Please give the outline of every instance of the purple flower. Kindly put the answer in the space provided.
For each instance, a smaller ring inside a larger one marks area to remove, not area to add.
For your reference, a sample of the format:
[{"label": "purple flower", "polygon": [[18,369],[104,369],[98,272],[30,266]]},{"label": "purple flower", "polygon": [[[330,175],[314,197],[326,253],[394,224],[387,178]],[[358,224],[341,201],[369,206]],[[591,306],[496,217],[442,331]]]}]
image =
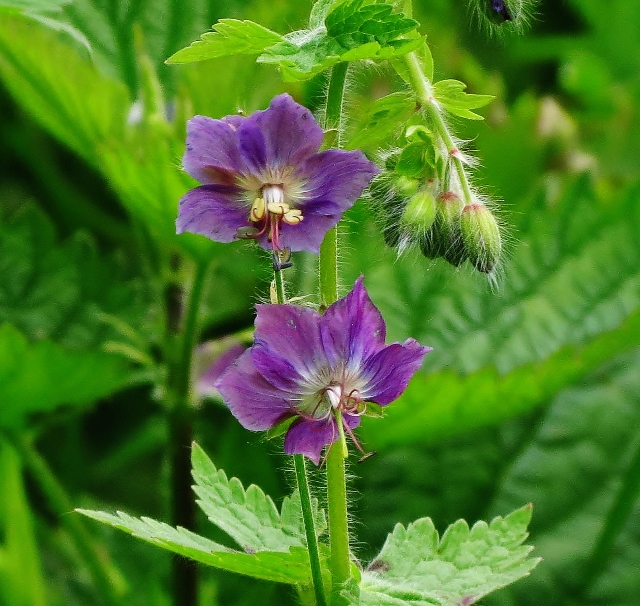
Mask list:
[{"label": "purple flower", "polygon": [[[232,412],[245,428],[256,431],[266,430],[291,417],[296,417],[286,433],[284,448],[288,454],[301,453],[318,465],[323,448],[337,440],[341,429],[353,438],[352,430],[358,426],[369,402],[385,406],[400,396],[430,350],[413,339],[385,346],[386,328],[381,315],[370,299],[360,277],[349,294],[329,307],[324,315],[308,308],[294,305],[257,305],[254,345],[237,359],[215,384]],[[342,428],[337,427],[336,412],[341,412]]]},{"label": "purple flower", "polygon": [[326,232],[337,224],[345,210],[351,207],[379,169],[360,152],[331,149],[317,153],[323,141],[323,130],[315,121],[310,111],[297,103],[286,93],[273,98],[268,109],[256,112],[249,117],[234,115],[217,120],[197,115],[188,122],[186,150],[183,161],[184,169],[203,185],[191,190],[180,200],[176,231],[197,233],[219,242],[230,242],[237,238],[254,238],[266,249],[317,252]]}]

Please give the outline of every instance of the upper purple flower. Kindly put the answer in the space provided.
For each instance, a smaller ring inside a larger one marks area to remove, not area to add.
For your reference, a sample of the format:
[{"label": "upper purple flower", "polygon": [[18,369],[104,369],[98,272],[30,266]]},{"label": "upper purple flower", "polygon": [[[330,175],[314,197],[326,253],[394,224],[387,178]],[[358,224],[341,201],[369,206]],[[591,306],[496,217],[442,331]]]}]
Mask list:
[{"label": "upper purple flower", "polygon": [[369,401],[385,406],[400,396],[430,350],[413,339],[385,346],[386,327],[380,313],[372,302],[359,278],[351,292],[328,308],[324,315],[308,308],[294,305],[257,305],[254,345],[237,359],[215,384],[232,412],[245,428],[257,431],[266,430],[291,417],[297,417],[288,429],[284,445],[287,454],[300,453],[319,463],[323,448],[337,440],[340,432],[336,420],[336,412],[340,412],[344,430],[353,437],[352,430],[358,426]]},{"label": "upper purple flower", "polygon": [[220,242],[230,242],[237,238],[255,238],[266,249],[317,252],[326,232],[337,224],[345,210],[353,205],[378,169],[359,151],[328,150],[318,153],[323,139],[323,130],[315,121],[310,111],[297,103],[286,93],[273,98],[268,109],[256,112],[248,117],[233,115],[218,120],[198,115],[188,121],[186,150],[183,160],[185,170],[203,184],[191,190],[180,200],[178,218],[176,222],[178,234],[187,231],[203,235]]}]

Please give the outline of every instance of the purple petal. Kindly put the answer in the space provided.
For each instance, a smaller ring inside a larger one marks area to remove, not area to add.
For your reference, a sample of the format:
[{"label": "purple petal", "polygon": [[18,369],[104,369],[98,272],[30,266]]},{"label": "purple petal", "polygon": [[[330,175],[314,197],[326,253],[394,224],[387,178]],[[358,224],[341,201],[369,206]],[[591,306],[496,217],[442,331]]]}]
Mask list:
[{"label": "purple petal", "polygon": [[254,175],[259,175],[264,172],[268,161],[267,149],[264,134],[258,125],[252,120],[249,117],[238,129],[239,146],[241,151],[243,161],[250,173]]},{"label": "purple petal", "polygon": [[322,451],[325,446],[334,442],[338,439],[339,435],[336,425],[335,419],[332,415],[329,419],[323,420],[313,421],[301,418],[296,420],[289,429],[286,435],[284,443],[284,449],[287,454],[302,454],[306,456],[317,465],[319,464]]},{"label": "purple petal", "polygon": [[329,307],[320,322],[320,330],[323,346],[330,364],[334,366],[346,362],[349,368],[358,369],[364,359],[369,358],[384,347],[386,334],[386,328],[382,316],[369,297],[363,284],[363,277],[361,276],[350,293]]},{"label": "purple petal", "polygon": [[207,396],[213,396],[218,393],[215,387],[215,383],[230,366],[247,350],[246,346],[238,342],[229,342],[226,338],[221,342],[209,342],[198,347],[194,355],[194,363],[196,367],[201,369],[200,372],[196,372],[198,376],[196,383],[195,389],[198,395],[202,397]]},{"label": "purple petal", "polygon": [[260,130],[264,138],[265,164],[270,167],[297,166],[319,149],[323,139],[323,130],[316,122],[308,109],[298,104],[287,94],[282,94],[275,97],[266,110],[256,112],[250,116],[242,126],[240,131],[255,126]]},{"label": "purple petal", "polygon": [[299,175],[306,180],[305,195],[306,199],[312,202],[331,202],[340,208],[343,212],[354,204],[372,179],[379,171],[376,165],[370,161],[359,151],[347,151],[333,149],[324,151],[309,158],[299,170]]},{"label": "purple petal", "polygon": [[186,193],[179,202],[179,213],[176,222],[176,229],[178,234],[186,231],[203,235],[217,242],[233,242],[236,238],[236,233],[238,228],[249,225],[249,209],[246,203],[240,196],[240,192],[237,188],[220,185],[204,185],[195,188]]},{"label": "purple petal", "polygon": [[284,390],[294,389],[293,385],[307,382],[316,375],[318,369],[327,366],[327,361],[324,355],[319,332],[320,314],[314,310],[299,306],[287,304],[283,305],[257,305],[257,317],[255,323],[255,344],[252,349],[253,362],[257,369],[268,381]]},{"label": "purple petal", "polygon": [[246,170],[241,156],[236,129],[237,121],[225,119],[217,120],[203,116],[196,116],[187,122],[187,132],[186,149],[183,160],[183,165],[187,173],[203,184],[221,184],[232,185],[235,181],[235,175]]},{"label": "purple petal", "polygon": [[404,344],[394,343],[381,350],[365,362],[361,371],[361,376],[368,382],[362,391],[362,397],[375,402],[380,405],[386,405],[399,397],[406,388],[411,378],[421,367],[424,357],[432,348],[422,346],[413,339],[408,339]]},{"label": "purple petal", "polygon": [[341,209],[330,203],[308,203],[301,207],[304,219],[299,225],[281,224],[280,239],[282,246],[290,248],[292,252],[303,251],[318,253],[321,244],[327,232],[339,222],[342,215]]},{"label": "purple petal", "polygon": [[240,356],[233,366],[229,368],[215,384],[232,413],[245,428],[254,431],[260,431],[269,429],[291,415],[295,414],[291,402],[286,398],[286,394],[266,381],[258,372],[253,364],[250,349]]}]

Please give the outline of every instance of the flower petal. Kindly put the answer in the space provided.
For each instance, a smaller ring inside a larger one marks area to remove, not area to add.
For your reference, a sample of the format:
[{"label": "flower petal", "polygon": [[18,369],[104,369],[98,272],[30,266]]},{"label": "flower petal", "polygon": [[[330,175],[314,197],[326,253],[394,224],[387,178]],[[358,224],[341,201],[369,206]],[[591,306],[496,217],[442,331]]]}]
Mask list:
[{"label": "flower petal", "polygon": [[254,431],[260,431],[269,429],[294,413],[291,402],[287,399],[286,394],[266,381],[258,372],[253,364],[250,349],[240,356],[233,366],[226,370],[215,385],[232,413],[245,428]]},{"label": "flower petal", "polygon": [[330,416],[327,420],[314,421],[301,418],[296,420],[290,427],[286,435],[284,443],[284,449],[287,454],[302,454],[306,456],[317,465],[319,464],[322,451],[324,447],[334,442],[338,439],[339,435],[334,417]]},{"label": "flower petal", "polygon": [[183,159],[183,165],[186,172],[203,184],[221,184],[232,185],[234,181],[234,175],[246,170],[241,156],[236,129],[239,120],[247,120],[238,116],[234,116],[235,120],[228,119],[218,120],[203,116],[196,116],[187,122],[187,132],[186,149]]},{"label": "flower petal", "polygon": [[275,168],[287,166],[296,166],[318,151],[322,142],[324,134],[322,129],[317,123],[308,109],[294,101],[290,95],[282,94],[275,97],[266,110],[257,111],[248,118],[242,128],[256,126],[261,132],[264,138],[265,152],[265,164],[271,168]]},{"label": "flower petal", "polygon": [[257,305],[257,317],[255,323],[255,343],[252,348],[254,364],[260,373],[272,384],[286,390],[292,388],[292,382],[299,384],[311,384],[319,369],[327,366],[320,338],[319,328],[320,314],[314,310],[296,305],[285,304],[283,305]]},{"label": "flower petal", "polygon": [[305,198],[312,203],[331,202],[340,208],[343,212],[354,204],[372,179],[379,171],[376,165],[367,159],[362,152],[331,149],[309,157],[298,171],[298,176],[306,181],[305,188]]},{"label": "flower petal", "polygon": [[376,402],[380,405],[386,405],[399,397],[406,388],[411,378],[421,367],[424,357],[432,349],[423,346],[413,339],[409,339],[403,344],[395,343],[386,347],[364,362],[360,375],[365,379],[366,383],[361,392],[362,398]]},{"label": "flower petal", "polygon": [[241,192],[237,188],[221,185],[205,185],[195,188],[186,193],[179,202],[179,213],[176,222],[177,233],[189,232],[203,235],[217,242],[233,242],[236,238],[236,233],[238,228],[249,225],[248,217],[249,209],[241,196]]},{"label": "flower petal", "polygon": [[363,284],[362,275],[356,282],[351,292],[346,296],[329,307],[320,322],[320,332],[324,349],[330,364],[334,366],[345,363],[348,369],[358,370],[363,360],[372,356],[384,347],[386,334],[386,328],[382,316],[369,297]]},{"label": "flower petal", "polygon": [[[317,254],[326,233],[340,221],[343,212],[337,206],[331,203],[321,203],[319,204],[305,204],[301,209],[304,217],[302,223],[295,225],[281,224],[280,231],[280,241],[283,247],[289,247],[292,252],[307,251]],[[262,240],[261,245],[265,246]]]}]

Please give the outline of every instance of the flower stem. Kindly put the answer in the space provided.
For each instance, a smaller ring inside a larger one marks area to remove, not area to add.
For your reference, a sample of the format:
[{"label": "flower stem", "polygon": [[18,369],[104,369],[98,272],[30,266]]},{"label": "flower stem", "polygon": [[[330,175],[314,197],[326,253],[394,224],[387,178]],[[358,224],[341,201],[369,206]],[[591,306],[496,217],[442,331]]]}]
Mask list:
[{"label": "flower stem", "polygon": [[[167,339],[167,352],[168,368],[167,387],[171,474],[172,524],[192,530],[195,526],[196,510],[191,488],[191,472],[190,449],[193,438],[193,410],[190,404],[190,390],[192,357],[197,337],[197,318],[209,264],[201,261],[196,267],[186,309],[182,308],[182,289],[176,284],[169,285],[166,295],[168,332]],[[185,559],[177,556],[173,558],[172,572],[173,580],[173,606],[196,606],[198,593],[197,567]]]},{"label": "flower stem", "polygon": [[443,117],[442,111],[435,97],[433,85],[424,73],[419,57],[414,51],[404,55],[403,59],[408,69],[410,83],[416,94],[420,103],[432,119],[435,130],[446,148],[457,174],[465,204],[473,203],[473,197],[463,161],[453,137]]},{"label": "flower stem", "polygon": [[[327,473],[327,495],[328,517],[331,557],[332,590],[331,599],[331,606],[340,606],[348,602],[341,595],[341,590],[351,575],[346,486],[345,459],[342,441],[340,440],[329,447],[326,463]],[[326,308],[338,299],[337,259],[338,241],[337,227],[327,233],[320,249],[319,268],[319,287],[322,306]],[[340,148],[342,136],[342,110],[348,63],[340,63],[333,67],[328,88],[324,130],[336,129],[335,145]]]},{"label": "flower stem", "polygon": [[122,603],[125,594],[127,590],[126,583],[120,572],[109,559],[107,552],[101,549],[91,536],[79,515],[73,513],[73,507],[71,500],[43,457],[38,452],[31,441],[25,436],[8,436],[19,453],[23,463],[45,498],[48,506],[69,533],[83,561],[105,602],[114,606]]},{"label": "flower stem", "polygon": [[[301,506],[304,524],[315,596],[317,606],[327,606],[327,601],[324,589],[319,549],[313,513],[305,460],[303,455],[298,454],[293,456],[297,483],[301,501]],[[286,298],[282,270],[276,269],[274,273],[275,290],[278,304],[286,304]]]}]

